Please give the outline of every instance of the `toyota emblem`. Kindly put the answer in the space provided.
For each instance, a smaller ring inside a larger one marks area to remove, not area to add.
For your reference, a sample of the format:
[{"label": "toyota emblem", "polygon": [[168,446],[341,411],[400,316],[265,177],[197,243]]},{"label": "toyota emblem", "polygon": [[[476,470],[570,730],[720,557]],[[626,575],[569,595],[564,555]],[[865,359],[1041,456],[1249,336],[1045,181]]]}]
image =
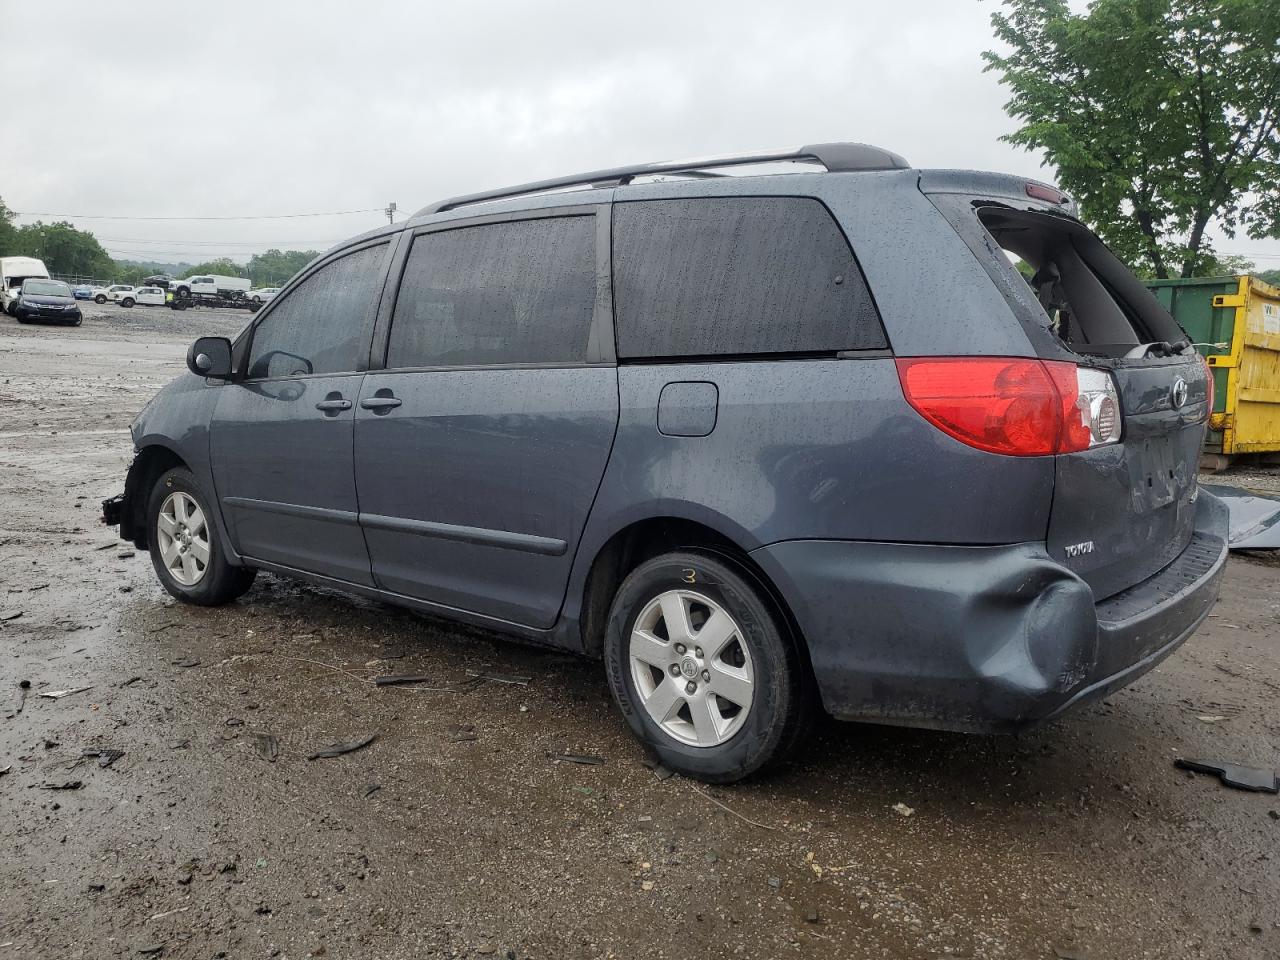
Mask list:
[{"label": "toyota emblem", "polygon": [[1188,384],[1184,379],[1178,378],[1173,385],[1171,389],[1170,399],[1172,408],[1176,410],[1181,409],[1187,401],[1188,395]]}]

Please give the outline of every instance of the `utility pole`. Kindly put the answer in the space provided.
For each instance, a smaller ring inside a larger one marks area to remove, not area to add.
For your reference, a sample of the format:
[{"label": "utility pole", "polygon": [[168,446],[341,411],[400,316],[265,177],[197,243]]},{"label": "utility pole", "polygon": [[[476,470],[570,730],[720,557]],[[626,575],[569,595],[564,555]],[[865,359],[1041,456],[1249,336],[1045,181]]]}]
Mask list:
[{"label": "utility pole", "polygon": [[394,217],[397,207],[396,203],[393,201],[388,204],[384,211],[388,218],[389,225],[394,223]]}]

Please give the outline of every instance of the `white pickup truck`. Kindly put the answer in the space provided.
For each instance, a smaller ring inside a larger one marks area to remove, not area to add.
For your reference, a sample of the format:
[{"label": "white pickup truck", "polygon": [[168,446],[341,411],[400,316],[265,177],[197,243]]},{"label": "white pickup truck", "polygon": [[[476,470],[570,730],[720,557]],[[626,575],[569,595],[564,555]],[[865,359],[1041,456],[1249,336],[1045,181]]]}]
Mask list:
[{"label": "white pickup truck", "polygon": [[197,275],[173,282],[170,287],[177,299],[215,298],[233,300],[243,298],[249,291],[252,285],[250,279],[220,275]]}]

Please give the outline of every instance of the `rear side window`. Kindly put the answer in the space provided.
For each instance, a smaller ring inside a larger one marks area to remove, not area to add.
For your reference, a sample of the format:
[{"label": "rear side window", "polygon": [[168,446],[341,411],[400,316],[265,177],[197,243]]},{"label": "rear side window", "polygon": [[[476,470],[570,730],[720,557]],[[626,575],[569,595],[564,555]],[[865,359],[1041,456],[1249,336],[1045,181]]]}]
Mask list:
[{"label": "rear side window", "polygon": [[378,292],[383,258],[387,248],[384,244],[357,251],[322,266],[286,295],[273,301],[272,309],[255,330],[251,347],[248,377],[258,379],[355,371],[361,347],[366,349],[366,323]]},{"label": "rear side window", "polygon": [[814,199],[785,197],[740,197],[621,202],[614,205],[613,258],[618,356],[632,358],[832,352],[886,347],[885,336],[867,286],[845,237],[825,207]]},{"label": "rear side window", "polygon": [[503,222],[429,233],[416,237],[408,257],[394,311],[387,358],[388,368],[585,362],[596,295],[595,216],[584,215]]}]

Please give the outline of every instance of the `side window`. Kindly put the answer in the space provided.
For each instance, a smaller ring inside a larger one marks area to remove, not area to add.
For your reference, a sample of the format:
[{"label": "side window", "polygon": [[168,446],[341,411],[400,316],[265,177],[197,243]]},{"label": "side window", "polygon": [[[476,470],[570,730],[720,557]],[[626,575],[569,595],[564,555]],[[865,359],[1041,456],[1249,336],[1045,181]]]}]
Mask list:
[{"label": "side window", "polygon": [[274,301],[272,309],[254,331],[247,376],[258,379],[354,371],[361,347],[365,346],[366,321],[375,302],[381,266],[387,248],[384,244],[357,251],[323,266],[283,298]]},{"label": "side window", "polygon": [[492,364],[585,362],[596,291],[594,215],[583,215],[503,222],[424,234],[415,238],[407,260],[395,308],[388,347],[387,367],[468,366]]},{"label": "side window", "polygon": [[618,356],[635,358],[790,353],[829,353],[843,350],[885,348],[886,339],[866,283],[844,236],[824,206],[814,199],[787,197],[739,197],[620,202],[614,204],[613,259]]}]

